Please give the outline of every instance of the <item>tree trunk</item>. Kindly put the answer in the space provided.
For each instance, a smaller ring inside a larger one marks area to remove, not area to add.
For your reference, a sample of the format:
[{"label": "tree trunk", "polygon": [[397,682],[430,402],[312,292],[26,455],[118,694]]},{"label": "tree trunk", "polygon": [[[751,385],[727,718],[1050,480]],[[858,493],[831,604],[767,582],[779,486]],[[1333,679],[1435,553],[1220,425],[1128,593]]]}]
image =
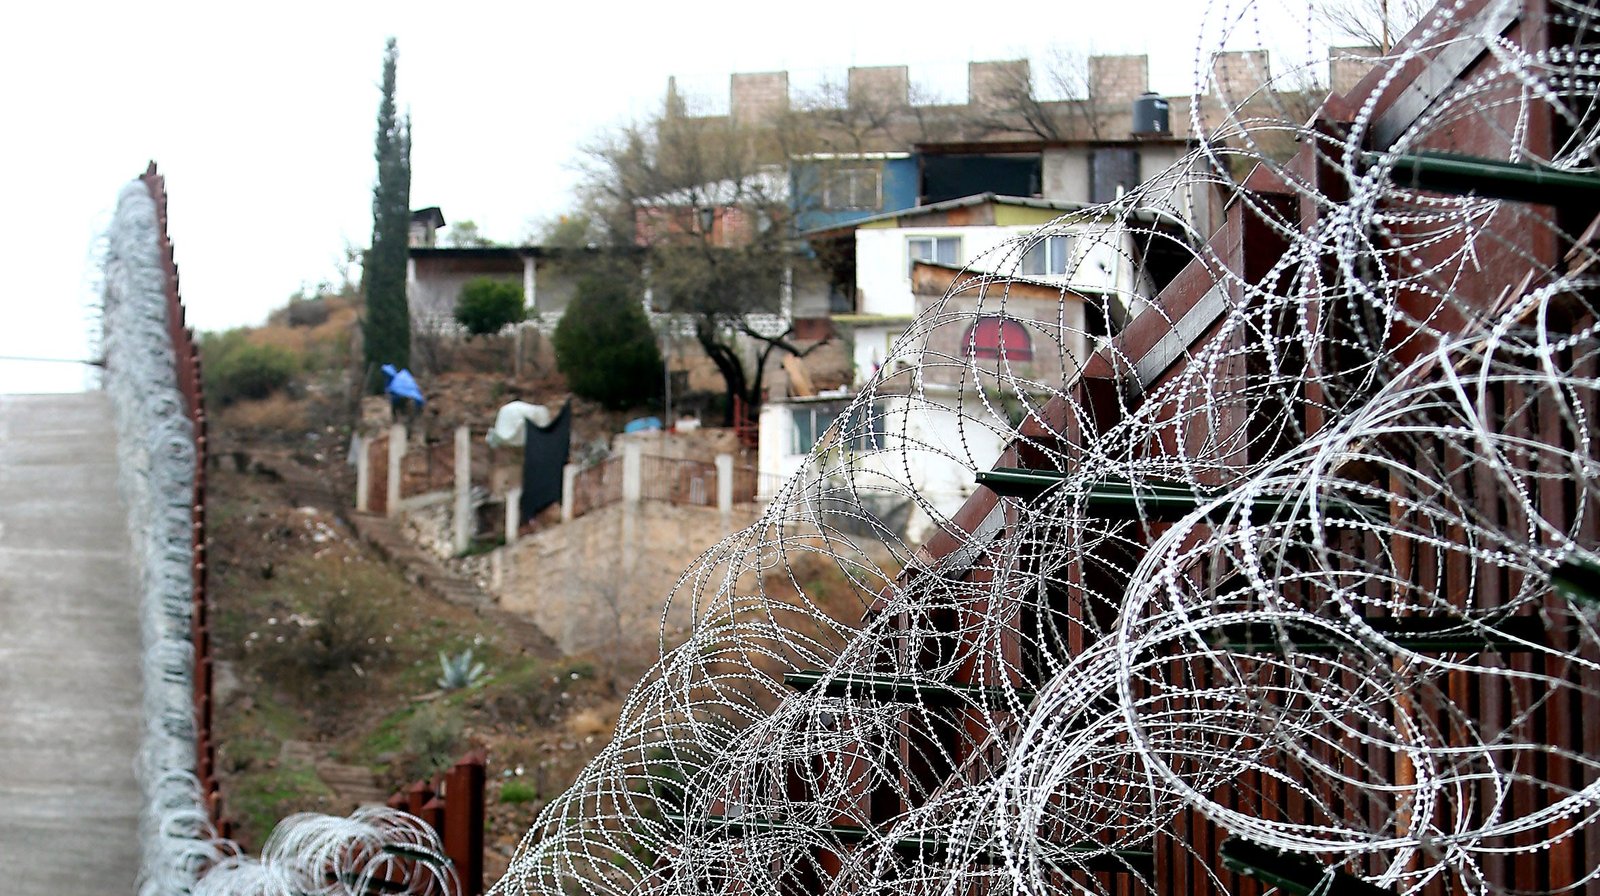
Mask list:
[{"label": "tree trunk", "polygon": [[723,426],[734,426],[735,399],[745,396],[747,382],[742,363],[733,348],[718,340],[715,329],[710,323],[702,320],[696,323],[696,338],[702,348],[715,365],[724,380],[727,398]]}]

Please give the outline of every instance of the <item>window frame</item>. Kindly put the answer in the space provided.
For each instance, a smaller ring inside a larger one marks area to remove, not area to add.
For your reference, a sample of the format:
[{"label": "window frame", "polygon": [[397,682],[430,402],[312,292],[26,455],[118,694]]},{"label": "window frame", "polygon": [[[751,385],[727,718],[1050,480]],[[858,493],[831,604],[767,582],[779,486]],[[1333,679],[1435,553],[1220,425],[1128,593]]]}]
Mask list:
[{"label": "window frame", "polygon": [[[926,234],[906,237],[906,269],[908,278],[916,261],[924,261],[937,264],[954,265],[962,265],[962,237],[958,234]],[[925,258],[919,257],[914,253],[912,246],[919,242],[929,242],[933,256]],[[940,244],[947,244],[953,247],[951,260],[947,261],[938,258]]]},{"label": "window frame", "polygon": [[[1064,276],[1069,273],[1072,248],[1072,241],[1070,235],[1054,234],[1037,239],[1026,248],[1018,264],[1018,272],[1024,276]],[[1031,269],[1035,262],[1039,262],[1039,270]]]},{"label": "window frame", "polygon": [[[822,208],[826,211],[878,211],[883,205],[883,174],[881,166],[855,165],[825,169],[822,179]],[[864,182],[869,186],[863,190]]]}]

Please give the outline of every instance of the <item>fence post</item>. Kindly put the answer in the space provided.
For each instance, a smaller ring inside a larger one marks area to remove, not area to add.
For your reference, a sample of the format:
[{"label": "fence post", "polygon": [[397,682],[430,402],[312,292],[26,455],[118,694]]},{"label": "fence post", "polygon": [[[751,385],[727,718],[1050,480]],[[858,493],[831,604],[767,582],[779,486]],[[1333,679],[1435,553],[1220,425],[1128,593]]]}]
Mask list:
[{"label": "fence post", "polygon": [[717,506],[724,519],[724,527],[731,517],[733,500],[733,458],[729,453],[716,455],[715,460],[717,491]]},{"label": "fence post", "polygon": [[388,449],[387,491],[387,515],[391,517],[398,515],[401,489],[401,468],[407,445],[406,426],[397,423],[390,426]]},{"label": "fence post", "polygon": [[575,464],[569,463],[563,466],[563,480],[561,514],[561,519],[563,523],[571,522],[574,517],[576,480],[580,468]]},{"label": "fence post", "polygon": [[363,513],[370,512],[370,459],[368,449],[368,440],[359,433],[353,435],[354,444],[352,450],[356,459],[356,511]]},{"label": "fence post", "polygon": [[485,756],[475,750],[454,765],[447,774],[445,785],[446,810],[444,819],[443,842],[446,853],[455,865],[463,896],[477,896],[482,893],[485,801]]},{"label": "fence post", "polygon": [[[520,503],[523,489],[519,486],[513,488],[507,493],[504,517],[504,544],[509,547],[516,542],[520,528]],[[566,467],[563,471],[563,516],[565,517],[567,504]]]},{"label": "fence post", "polygon": [[638,503],[642,498],[642,447],[637,444],[628,444],[624,446],[622,495],[624,503]]},{"label": "fence post", "polygon": [[472,514],[471,501],[471,447],[469,426],[457,426],[455,433],[454,458],[455,492],[453,523],[453,547],[457,555],[463,554],[469,549],[474,527],[470,518]]}]

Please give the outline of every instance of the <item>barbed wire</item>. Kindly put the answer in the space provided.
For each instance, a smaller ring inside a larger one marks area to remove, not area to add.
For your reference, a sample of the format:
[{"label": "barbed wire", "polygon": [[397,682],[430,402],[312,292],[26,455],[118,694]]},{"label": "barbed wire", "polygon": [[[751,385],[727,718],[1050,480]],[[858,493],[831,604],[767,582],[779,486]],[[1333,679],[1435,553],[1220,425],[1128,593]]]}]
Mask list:
[{"label": "barbed wire", "polygon": [[[1600,743],[1584,730],[1600,701],[1600,652],[1591,587],[1600,541],[1596,415],[1600,370],[1593,248],[1547,207],[1405,187],[1404,157],[1452,138],[1497,146],[1495,160],[1594,174],[1597,42],[1589,5],[1557,1],[1545,23],[1563,42],[1526,48],[1504,35],[1519,4],[1439,5],[1337,117],[1297,123],[1273,112],[1273,95],[1194,97],[1196,153],[1115,203],[1069,216],[978,261],[922,309],[871,383],[754,524],[700,557],[672,592],[696,622],[624,702],[614,739],[533,825],[496,894],[702,893],[1243,892],[1249,874],[1289,891],[1318,891],[1349,877],[1392,892],[1555,893],[1589,887],[1599,871]],[[1472,65],[1400,127],[1380,103],[1393,81],[1463,52]],[[1234,239],[1208,242],[1193,208],[1208,193],[1250,221],[1268,251],[1239,264]],[[1026,255],[1052,236],[1070,240],[1074,268],[1065,283],[1021,274]],[[855,594],[848,608],[808,591],[815,563],[831,564]],[[973,481],[996,464],[1024,469],[987,509]],[[1154,300],[1158,258],[1171,278],[1198,285],[1186,305]],[[1223,38],[1251,21],[1251,5],[1232,4],[1209,22]],[[1568,136],[1543,144],[1531,123],[1548,117]],[[1285,137],[1299,155],[1287,163],[1268,144]],[[1519,284],[1488,279],[1511,268],[1528,272]],[[1089,277],[1088,264],[1128,276]]]}]

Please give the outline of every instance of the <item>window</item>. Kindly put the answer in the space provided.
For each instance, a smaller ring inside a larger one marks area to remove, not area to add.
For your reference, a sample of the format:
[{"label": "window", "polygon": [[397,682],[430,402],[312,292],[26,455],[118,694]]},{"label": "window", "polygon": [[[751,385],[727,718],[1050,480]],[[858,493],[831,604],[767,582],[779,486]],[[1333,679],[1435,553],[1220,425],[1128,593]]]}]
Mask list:
[{"label": "window", "polygon": [[1026,276],[1063,275],[1068,272],[1069,239],[1065,236],[1050,236],[1033,243],[1025,252],[1021,261],[1021,274]]},{"label": "window", "polygon": [[808,454],[838,416],[839,408],[832,405],[817,405],[808,404],[792,407],[794,441],[791,446],[791,454]]},{"label": "window", "polygon": [[1030,338],[1024,326],[1014,319],[998,317],[982,317],[968,328],[963,339],[963,352],[969,357],[980,359],[1004,359],[1012,362],[1031,361],[1033,357]]},{"label": "window", "polygon": [[825,173],[823,187],[823,206],[825,210],[876,210],[881,207],[881,170],[875,167],[833,169]]},{"label": "window", "polygon": [[852,451],[860,452],[884,449],[886,432],[885,409],[881,404],[859,407],[853,414],[845,415],[847,404],[833,403],[809,403],[792,406],[793,425],[792,454],[805,454],[810,452],[835,424],[839,424],[837,431],[833,433],[833,444],[839,444]]},{"label": "window", "polygon": [[954,265],[959,263],[960,249],[960,237],[929,237],[911,237],[907,239],[908,255],[908,272],[911,264],[917,261],[930,261],[942,264]]}]

